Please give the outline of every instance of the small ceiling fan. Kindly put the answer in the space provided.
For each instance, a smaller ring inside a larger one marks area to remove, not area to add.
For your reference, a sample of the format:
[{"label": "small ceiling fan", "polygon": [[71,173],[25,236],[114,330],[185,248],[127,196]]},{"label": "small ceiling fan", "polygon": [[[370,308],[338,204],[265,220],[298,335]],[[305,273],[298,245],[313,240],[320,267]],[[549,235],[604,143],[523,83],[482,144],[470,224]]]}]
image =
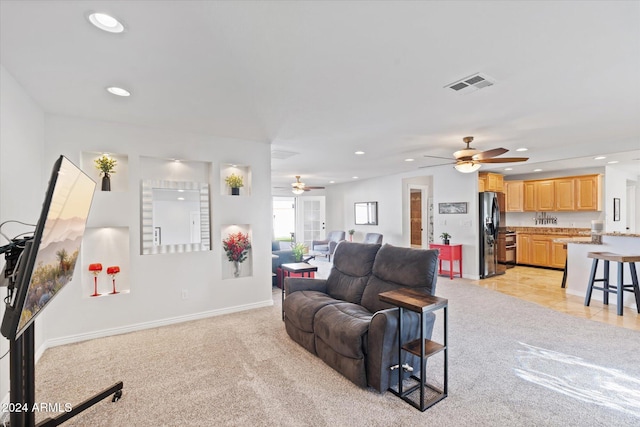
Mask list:
[{"label": "small ceiling fan", "polygon": [[309,191],[315,189],[323,189],[326,187],[312,186],[306,186],[305,183],[301,182],[300,180],[300,176],[296,176],[296,182],[295,182],[291,184],[292,188],[292,192],[295,194],[301,194],[305,191]]},{"label": "small ceiling fan", "polygon": [[[462,139],[466,145],[466,148],[453,153],[455,160],[455,167],[459,172],[468,173],[473,172],[479,169],[483,163],[501,163],[522,162],[529,159],[526,157],[507,157],[497,158],[501,155],[509,151],[509,150],[502,148],[497,148],[485,151],[480,151],[469,146],[474,139],[471,135]],[[426,155],[424,157],[447,159],[442,157]]]}]

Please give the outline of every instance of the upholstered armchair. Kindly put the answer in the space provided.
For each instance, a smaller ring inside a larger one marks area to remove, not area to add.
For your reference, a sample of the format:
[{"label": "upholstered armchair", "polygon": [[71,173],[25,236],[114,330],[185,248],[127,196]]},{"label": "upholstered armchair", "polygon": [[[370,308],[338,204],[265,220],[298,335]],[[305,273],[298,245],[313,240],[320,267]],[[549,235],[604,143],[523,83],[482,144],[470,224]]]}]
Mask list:
[{"label": "upholstered armchair", "polygon": [[363,243],[370,244],[382,244],[383,236],[382,234],[378,233],[367,233],[365,236]]},{"label": "upholstered armchair", "polygon": [[345,231],[332,231],[327,234],[327,239],[323,240],[312,240],[311,245],[311,251],[318,254],[323,254],[327,256],[329,261],[331,260],[331,256],[334,252],[336,247],[339,242],[345,240]]}]

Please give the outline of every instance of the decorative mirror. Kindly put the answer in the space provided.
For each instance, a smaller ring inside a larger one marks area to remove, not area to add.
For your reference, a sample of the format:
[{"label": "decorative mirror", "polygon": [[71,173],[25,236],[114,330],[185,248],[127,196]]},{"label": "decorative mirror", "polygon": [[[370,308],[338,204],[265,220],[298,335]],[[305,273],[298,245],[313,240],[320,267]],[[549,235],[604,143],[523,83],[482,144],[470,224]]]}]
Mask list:
[{"label": "decorative mirror", "polygon": [[354,216],[356,225],[378,225],[377,212],[377,202],[356,202],[355,205],[355,214]]},{"label": "decorative mirror", "polygon": [[178,181],[154,180],[143,180],[142,184],[141,213],[141,254],[174,253],[210,250],[209,186],[205,183]]}]

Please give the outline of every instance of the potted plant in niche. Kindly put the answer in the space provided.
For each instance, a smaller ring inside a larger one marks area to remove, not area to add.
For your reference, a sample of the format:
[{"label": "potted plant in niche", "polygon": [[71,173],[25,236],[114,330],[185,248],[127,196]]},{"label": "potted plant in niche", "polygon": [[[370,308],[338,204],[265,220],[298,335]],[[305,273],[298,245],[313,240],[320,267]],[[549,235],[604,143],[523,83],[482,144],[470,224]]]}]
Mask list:
[{"label": "potted plant in niche", "polygon": [[227,238],[223,240],[223,247],[230,262],[233,262],[234,268],[234,277],[240,277],[240,264],[246,260],[248,252],[251,246],[248,233],[237,232],[239,233],[230,233]]},{"label": "potted plant in niche", "polygon": [[104,191],[111,191],[110,178],[111,174],[115,173],[115,168],[117,164],[117,160],[110,157],[106,154],[103,154],[102,156],[94,160],[95,166],[99,170],[102,177],[101,190]]},{"label": "potted plant in niche", "polygon": [[448,233],[447,232],[443,232],[439,237],[441,238],[444,245],[448,245],[450,244],[450,240],[452,236]]},{"label": "potted plant in niche", "polygon": [[307,249],[303,243],[297,243],[293,245],[292,245],[291,249],[294,257],[295,262],[301,262],[303,257],[303,255],[306,251]]},{"label": "potted plant in niche", "polygon": [[234,195],[239,195],[239,189],[244,186],[243,185],[243,177],[234,173],[232,173],[232,174],[226,177],[225,180],[226,184],[231,188],[231,194]]},{"label": "potted plant in niche", "polygon": [[354,233],[355,233],[355,229],[349,229],[348,231],[349,237],[349,241],[352,241]]}]

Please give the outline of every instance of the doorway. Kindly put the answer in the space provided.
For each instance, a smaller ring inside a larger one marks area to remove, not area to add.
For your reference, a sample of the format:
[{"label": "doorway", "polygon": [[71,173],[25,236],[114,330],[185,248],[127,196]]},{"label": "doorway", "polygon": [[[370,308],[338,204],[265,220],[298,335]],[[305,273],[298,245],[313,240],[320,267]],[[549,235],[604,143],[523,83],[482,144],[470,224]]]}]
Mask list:
[{"label": "doorway", "polygon": [[429,201],[428,186],[411,184],[409,186],[409,206],[410,242],[410,246],[414,248],[427,248],[431,240],[429,239],[431,226],[429,220]]}]

